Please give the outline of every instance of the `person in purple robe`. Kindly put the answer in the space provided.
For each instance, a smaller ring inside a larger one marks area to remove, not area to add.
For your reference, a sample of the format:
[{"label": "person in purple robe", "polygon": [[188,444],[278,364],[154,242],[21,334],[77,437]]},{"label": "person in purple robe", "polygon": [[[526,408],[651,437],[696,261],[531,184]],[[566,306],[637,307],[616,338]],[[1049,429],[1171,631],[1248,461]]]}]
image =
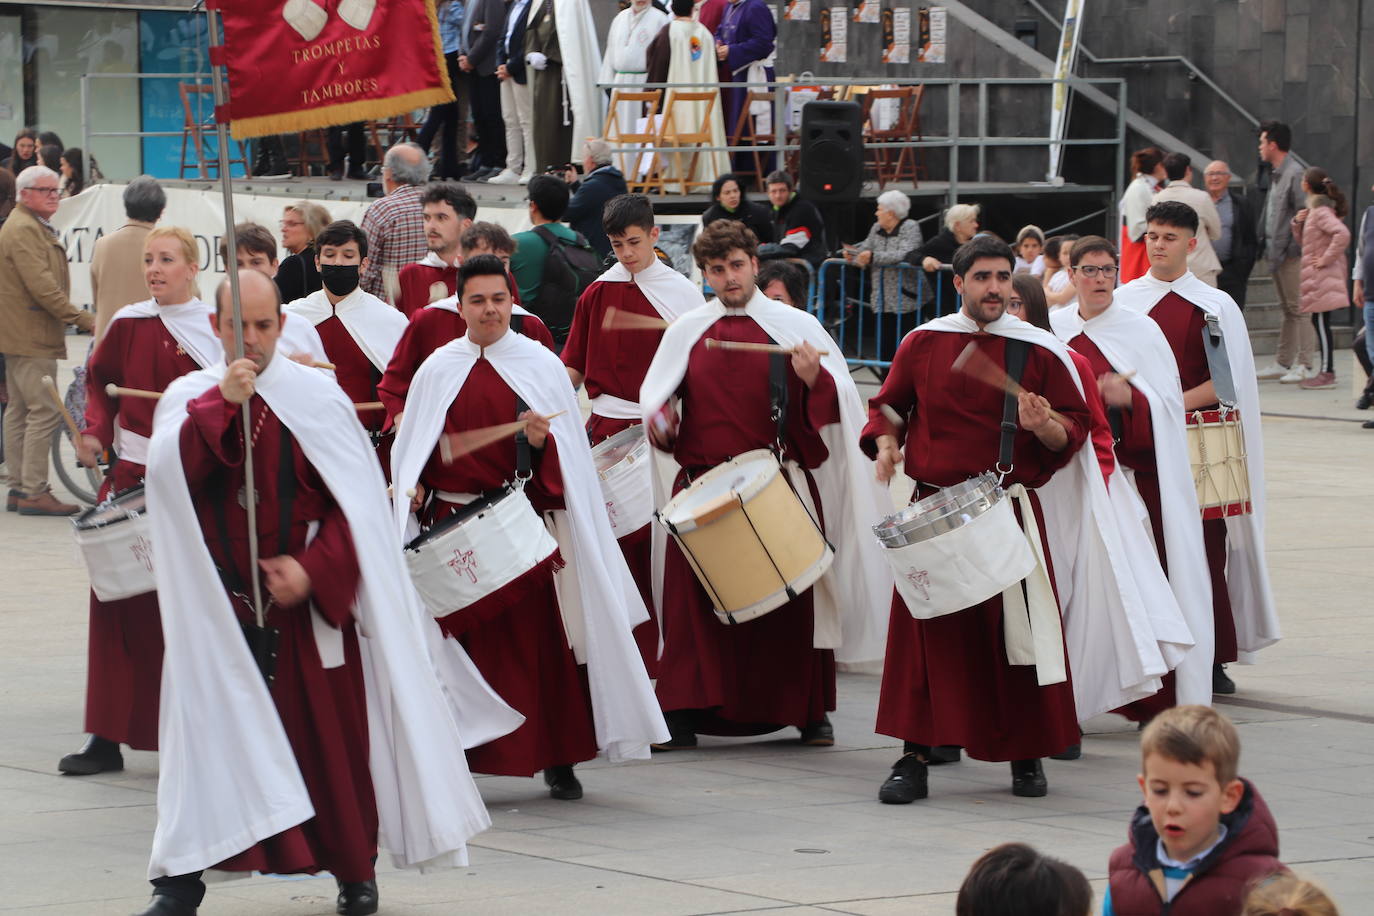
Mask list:
[{"label": "person in purple robe", "polygon": [[[762,0],[731,0],[715,33],[719,77],[726,134],[735,137],[741,111],[746,101],[749,83],[759,84],[774,81],[773,61],[777,28],[769,8]],[[753,154],[738,152],[733,154],[734,170],[765,174],[774,167],[771,153],[757,166],[753,161]]]}]

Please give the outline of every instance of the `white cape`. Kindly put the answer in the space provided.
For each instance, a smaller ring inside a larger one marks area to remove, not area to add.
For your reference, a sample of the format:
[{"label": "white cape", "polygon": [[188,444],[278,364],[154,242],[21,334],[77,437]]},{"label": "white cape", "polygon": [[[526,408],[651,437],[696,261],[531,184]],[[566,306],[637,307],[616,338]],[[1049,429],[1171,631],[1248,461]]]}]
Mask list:
[{"label": "white cape", "polygon": [[[1174,598],[1142,527],[1134,543],[1124,543],[1093,449],[1086,445],[1038,491],[1063,618],[1077,713],[1080,722],[1158,692],[1168,667],[1160,651],[1150,619],[1152,604],[1174,604]],[[982,331],[1025,342],[1050,350],[1061,362],[1081,392],[1081,378],[1066,348],[1053,334],[1005,314]],[[979,326],[961,311],[925,323],[914,330],[975,334]],[[1150,562],[1138,565],[1133,559],[1143,554]]]},{"label": "white cape", "polygon": [[586,138],[603,136],[606,94],[597,87],[601,56],[588,0],[553,0],[556,30],[562,59],[565,96],[572,115],[572,135],[569,161],[580,162],[583,157],[582,147]]},{"label": "white cape", "polygon": [[[479,356],[488,360],[503,380],[536,412],[546,416],[564,412],[550,422],[563,478],[566,512],[553,512],[556,538],[566,564],[558,590],[567,633],[579,662],[586,662],[598,747],[612,762],[649,757],[649,743],[667,740],[667,729],[631,632],[633,626],[649,617],[610,527],[575,394],[561,361],[547,348],[521,334],[510,332],[484,350],[464,336],[440,347],[425,360],[411,381],[406,413],[391,454],[394,491],[400,495],[414,488],[439,439],[447,412]],[[393,509],[396,532],[405,533],[411,519],[407,499],[396,498]]]},{"label": "white cape", "polygon": [[[322,341],[312,322],[300,316],[283,310],[284,319],[277,345],[277,352],[294,359],[299,356],[307,356],[317,363],[326,363],[330,362]],[[315,370],[327,374],[331,379],[335,377],[333,370]]]},{"label": "white cape", "polygon": [[[712,33],[699,22],[670,21],[670,53],[667,83],[694,84],[700,88],[714,89],[717,84],[717,58],[711,50],[716,45]],[[688,176],[693,182],[712,183],[719,176],[731,171],[728,154],[723,151],[700,154],[693,174]],[[701,126],[707,103],[676,101],[673,113],[674,126],[678,133],[697,133]],[[710,146],[726,147],[727,138],[721,99],[717,95],[712,101],[709,119]],[[688,151],[678,154],[684,170],[690,162],[692,154]],[[676,172],[676,158],[667,154],[670,175]],[[691,41],[694,37],[698,42],[697,59],[693,61]],[[664,90],[665,108],[668,97],[674,90]]]},{"label": "white cape", "polygon": [[662,318],[670,324],[683,315],[704,303],[700,288],[675,269],[655,258],[651,265],[635,275],[617,261],[594,282],[621,282],[634,283]]},{"label": "white cape", "polygon": [[173,305],[161,306],[153,299],[124,306],[115,313],[110,322],[126,318],[142,318],[157,317],[161,320],[168,331],[186,353],[201,367],[207,367],[219,361],[223,353],[223,348],[210,320],[214,313],[214,306],[194,297],[189,302]]},{"label": "white cape", "polygon": [[[867,413],[839,347],[811,314],[767,298],[757,288],[743,311],[783,347],[795,347],[806,341],[829,354],[821,358],[822,365],[835,381],[841,420],[820,431],[830,456],[813,474],[821,499],[827,539],[835,548],[835,559],[827,573],[814,585],[815,646],[834,649],[838,661],[853,665],[883,659],[893,586],[892,572],[870,527],[894,510],[886,489],[876,481],[871,465],[858,446]],[[697,340],[728,311],[716,298],[675,320],[665,333],[639,393],[643,420],[647,422],[675,395],[686,372],[690,353]],[[664,536],[662,525],[654,525],[655,601],[661,600]],[[654,474],[655,506],[663,507],[669,496],[662,474]],[[789,464],[788,468],[798,493],[807,492],[805,481]],[[653,448],[656,464],[672,458]]]},{"label": "white cape", "polygon": [[[1192,480],[1186,438],[1177,418],[1183,414],[1183,394],[1173,353],[1159,327],[1146,316],[1114,304],[1097,317],[1084,321],[1077,306],[1052,312],[1051,322],[1058,337],[1067,344],[1080,333],[1086,334],[1119,373],[1135,372],[1130,382],[1149,402],[1154,455],[1158,477],[1168,575],[1177,606],[1151,605],[1151,622],[1166,660],[1175,671],[1177,704],[1211,705],[1213,649],[1212,596],[1195,487]],[[1153,540],[1148,518],[1141,519],[1140,512],[1144,507],[1135,488],[1134,474],[1118,463],[1109,490],[1122,526],[1142,525]]]},{"label": "white cape", "polygon": [[1259,393],[1252,350],[1244,316],[1229,295],[1198,280],[1189,272],[1172,283],[1164,283],[1148,273],[1115,291],[1115,302],[1146,315],[1171,290],[1207,313],[1218,315],[1242,419],[1251,491],[1252,513],[1227,519],[1227,549],[1226,578],[1234,616],[1241,664],[1253,664],[1257,652],[1281,639],[1281,632],[1267,569],[1264,528],[1266,507],[1263,441]]},{"label": "white cape", "polygon": [[324,289],[318,290],[283,307],[286,312],[304,318],[314,326],[336,315],[354,341],[370,362],[379,372],[384,372],[398,343],[408,324],[408,318],[397,309],[358,287],[332,307]]},{"label": "white cape", "polygon": [[[157,564],[157,582],[166,644],[159,737],[158,819],[149,869],[150,877],[185,874],[210,867],[313,816],[314,810],[271,696],[251,655],[204,541],[181,464],[180,439],[187,402],[217,384],[226,369],[221,362],[173,382],[157,407],[147,481],[149,515],[154,538],[169,561]],[[420,621],[428,617],[409,582],[398,541],[386,524],[385,482],[351,404],[335,383],[317,371],[278,357],[258,376],[257,391],[290,431],[339,504],[350,526],[362,578],[355,608],[367,700],[370,766],[380,819],[379,842],[400,866],[465,865],[467,840],[489,826],[489,818],[466,767],[461,736],[429,657]],[[512,716],[473,670],[464,695],[470,699],[484,696],[491,716]],[[317,644],[327,645],[331,629],[316,617]]]}]

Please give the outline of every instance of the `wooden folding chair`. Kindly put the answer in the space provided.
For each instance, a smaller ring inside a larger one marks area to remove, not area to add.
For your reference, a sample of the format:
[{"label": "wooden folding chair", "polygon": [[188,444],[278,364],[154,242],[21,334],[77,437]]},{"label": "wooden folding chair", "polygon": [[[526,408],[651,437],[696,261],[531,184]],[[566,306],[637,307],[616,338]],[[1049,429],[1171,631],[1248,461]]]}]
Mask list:
[{"label": "wooden folding chair", "polygon": [[399,142],[416,139],[421,126],[416,120],[413,112],[404,112],[389,119],[369,121],[364,123],[376,162],[381,164],[387,149]]},{"label": "wooden folding chair", "polygon": [[312,166],[319,164],[321,175],[327,171],[329,160],[327,134],[323,128],[298,132],[298,148],[296,157],[297,173],[304,178],[313,175]]},{"label": "wooden folding chair", "polygon": [[[893,89],[871,89],[864,96],[862,106],[862,118],[865,125],[865,139],[870,143],[907,142],[911,140],[916,129],[915,113],[918,102],[917,93],[922,87],[901,87]],[[866,160],[873,167],[878,185],[882,189],[887,183],[909,179],[915,185],[917,178],[915,150],[907,145],[900,148],[866,146]],[[888,99],[898,100],[898,114],[890,127],[880,129],[873,125],[874,104]]]},{"label": "wooden folding chair", "polygon": [[[205,84],[179,83],[179,89],[184,115],[179,178],[184,178],[189,167],[196,167],[200,179],[210,178],[206,166],[214,168],[218,176],[219,163],[218,154],[212,154],[206,139],[206,134],[214,134],[215,129],[213,94],[213,87]],[[243,164],[245,176],[250,173],[243,144],[230,138],[230,142],[237,145],[238,157],[229,159],[230,165]],[[188,142],[194,146],[194,160],[188,160],[187,151]],[[208,109],[203,103],[208,97],[209,101]]]},{"label": "wooden folding chair", "polygon": [[[643,145],[651,147],[657,142],[660,130],[656,123],[663,90],[630,90],[614,89],[612,94],[603,132],[603,136],[612,147]],[[663,157],[652,149],[636,153],[617,153],[629,192],[647,192],[656,189],[661,196],[664,192],[664,182],[662,173]],[[647,120],[643,131],[639,130],[638,124],[623,125],[619,123],[618,109],[621,102],[639,103],[642,107],[641,116]],[[649,158],[647,171],[643,167],[642,160],[645,155]]]},{"label": "wooden folding chair", "polygon": [[[773,124],[773,131],[761,133],[757,131],[754,119],[749,112],[753,103],[762,101],[772,104],[774,98],[772,92],[751,90],[746,93],[745,101],[738,117],[729,145],[734,146],[771,146],[775,141],[777,125]],[[767,171],[763,166],[764,157],[772,154],[771,150],[765,151],[752,151],[753,168],[744,167],[736,170],[736,174],[741,177],[748,175],[754,176],[758,190],[765,190],[764,181]]]},{"label": "wooden folding chair", "polygon": [[[671,153],[664,153],[664,158],[671,154],[672,166],[669,176],[663,179],[663,184],[676,183],[680,194],[690,193],[691,187],[712,186],[713,180],[695,180],[699,160],[702,154],[700,149],[692,149],[685,170],[683,166],[684,147],[712,145],[714,138],[712,126],[715,107],[720,97],[718,91],[689,91],[669,89],[659,136],[659,145],[665,148],[672,147]],[[699,123],[686,130],[678,123],[681,113],[681,104],[704,103],[705,107]]]}]

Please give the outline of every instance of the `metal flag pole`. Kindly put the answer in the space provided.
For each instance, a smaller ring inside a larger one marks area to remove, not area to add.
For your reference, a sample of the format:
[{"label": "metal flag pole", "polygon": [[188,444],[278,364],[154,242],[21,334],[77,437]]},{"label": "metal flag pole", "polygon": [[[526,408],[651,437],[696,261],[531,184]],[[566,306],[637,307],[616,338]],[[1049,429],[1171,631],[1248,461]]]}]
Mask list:
[{"label": "metal flag pole", "polygon": [[[246,511],[249,548],[249,562],[248,577],[251,581],[251,593],[256,626],[259,631],[265,631],[265,615],[258,572],[259,545],[256,521],[257,509],[250,413],[251,398],[242,405],[245,486],[243,503]],[[229,132],[227,124],[219,115],[228,101],[223,67],[211,59],[211,68],[216,126],[219,177],[223,197],[226,249],[233,258],[237,249],[234,229],[235,223],[230,177]],[[234,356],[236,360],[245,357],[239,277],[236,263],[226,264],[231,299],[234,334]],[[265,676],[271,677],[268,657],[272,652],[261,632],[257,638],[250,637],[250,647]],[[206,10],[208,37],[212,46],[220,34],[220,15],[208,4]]]}]

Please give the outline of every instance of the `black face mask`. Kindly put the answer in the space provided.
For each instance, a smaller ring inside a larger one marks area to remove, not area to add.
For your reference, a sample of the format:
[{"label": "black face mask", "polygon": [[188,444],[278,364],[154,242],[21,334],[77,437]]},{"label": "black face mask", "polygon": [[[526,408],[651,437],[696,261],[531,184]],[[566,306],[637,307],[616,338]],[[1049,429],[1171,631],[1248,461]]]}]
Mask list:
[{"label": "black face mask", "polygon": [[333,264],[320,265],[320,274],[323,285],[328,291],[336,296],[346,296],[355,290],[359,284],[359,265],[353,264],[339,265]]}]

